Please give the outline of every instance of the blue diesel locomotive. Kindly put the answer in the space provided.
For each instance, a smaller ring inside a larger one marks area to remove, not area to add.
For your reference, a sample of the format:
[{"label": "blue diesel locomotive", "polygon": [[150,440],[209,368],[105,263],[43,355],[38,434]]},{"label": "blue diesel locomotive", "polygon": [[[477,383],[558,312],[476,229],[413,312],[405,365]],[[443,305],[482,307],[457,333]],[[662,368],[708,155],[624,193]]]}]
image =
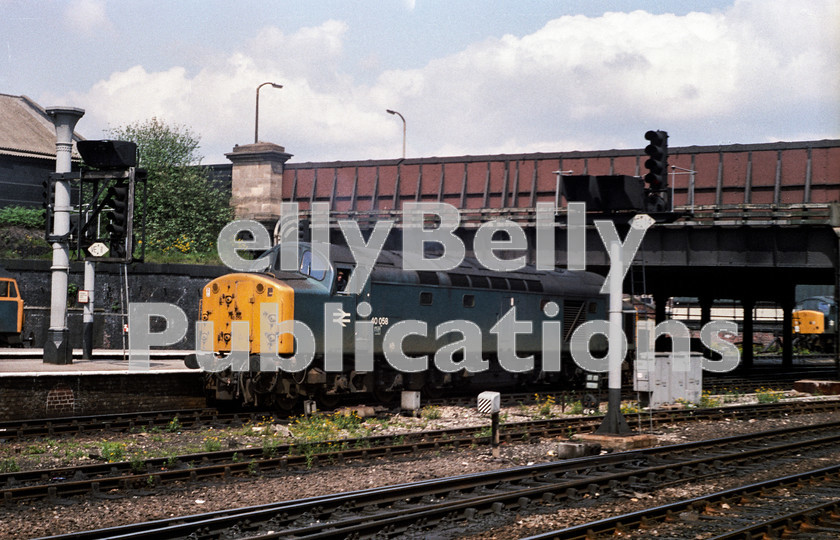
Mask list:
[{"label": "blue diesel locomotive", "polygon": [[[584,374],[570,359],[569,344],[573,332],[586,321],[607,319],[607,298],[599,292],[604,278],[591,272],[559,270],[546,272],[527,267],[511,272],[491,272],[469,257],[451,271],[404,271],[401,252],[381,251],[360,294],[351,294],[345,286],[358,267],[349,248],[330,245],[330,260],[312,264],[319,255],[308,243],[299,243],[298,271],[282,271],[279,245],[265,253],[270,265],[263,272],[227,274],[211,281],[203,289],[198,320],[213,324],[198,340],[205,344],[201,349],[215,351],[217,359],[246,347],[251,358],[247,368],[206,371],[206,389],[214,399],[291,409],[298,400],[316,398],[324,408],[334,406],[341,394],[368,393],[387,402],[401,390],[421,390],[428,395],[436,395],[446,388],[479,389],[545,383],[553,388],[579,386]],[[260,370],[259,353],[264,352],[288,358],[296,353],[292,334],[281,334],[273,341],[265,340],[266,327],[278,321],[303,322],[315,338],[315,357],[302,371]],[[458,331],[440,332],[453,320],[472,330],[474,345],[480,341],[481,370],[438,368],[439,355],[447,356],[450,368],[466,357],[465,335]],[[402,321],[419,321],[424,331],[405,334],[395,343],[410,361],[425,368],[408,372],[396,369],[387,354],[396,346],[389,331]],[[340,370],[325,362],[324,335],[330,325],[338,329],[343,357]],[[514,372],[499,363],[505,346],[520,358],[532,357],[533,369]],[[590,349],[595,357],[606,354],[606,340],[596,334],[590,341]],[[238,346],[234,322],[248,321],[247,346],[240,337]],[[358,367],[356,354],[361,346],[372,353],[372,363]],[[503,319],[523,331],[503,337],[500,323]],[[551,366],[543,365],[546,342],[552,351]],[[367,334],[358,330],[360,322],[369,322]],[[187,360],[188,367],[199,367],[194,355]],[[546,327],[552,335],[542,336]]]}]

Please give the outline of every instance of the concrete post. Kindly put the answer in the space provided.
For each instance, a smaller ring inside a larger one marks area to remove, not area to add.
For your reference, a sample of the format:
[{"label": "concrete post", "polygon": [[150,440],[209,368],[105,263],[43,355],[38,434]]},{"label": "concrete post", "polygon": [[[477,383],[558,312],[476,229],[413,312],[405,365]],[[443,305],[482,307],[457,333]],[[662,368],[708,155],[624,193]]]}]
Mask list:
[{"label": "concrete post", "polygon": [[711,313],[712,307],[714,300],[711,296],[705,295],[699,297],[699,301],[701,313],[700,320],[701,327],[711,321]]},{"label": "concrete post", "polygon": [[[655,307],[654,315],[655,324],[663,323],[666,319],[666,305],[669,297],[665,294],[661,292],[655,292],[653,296]],[[663,337],[661,337],[654,342],[654,351],[659,352],[665,351]]]},{"label": "concrete post", "polygon": [[791,285],[788,292],[785,293],[782,303],[783,316],[782,331],[782,367],[789,370],[793,365],[793,332],[792,315],[795,305],[795,285]]},{"label": "concrete post", "polygon": [[753,367],[754,359],[753,347],[754,343],[754,316],[755,300],[749,296],[742,299],[743,315],[742,359],[741,364],[744,369],[750,369]]},{"label": "concrete post", "polygon": [[621,378],[622,350],[618,345],[622,339],[622,296],[623,272],[620,246],[618,242],[613,242],[610,246],[610,253],[611,267],[609,275],[609,347],[608,352],[609,374],[608,397],[608,409],[603,421],[595,433],[604,434],[624,434],[629,433],[630,429],[621,412]]},{"label": "concrete post", "polygon": [[84,289],[88,294],[87,303],[85,303],[83,309],[82,354],[83,359],[92,359],[93,339],[95,284],[95,263],[91,261],[86,260],[84,264]]},{"label": "concrete post", "polygon": [[[55,183],[52,235],[57,237],[66,236],[63,241],[53,242],[50,325],[44,345],[44,362],[54,364],[72,364],[72,351],[66,319],[66,311],[69,267],[69,244],[66,237],[70,230],[70,219],[71,203],[69,181],[61,180]],[[45,111],[52,118],[56,129],[56,173],[69,173],[72,169],[71,157],[73,132],[77,122],[84,114],[84,109],[53,107]]]}]

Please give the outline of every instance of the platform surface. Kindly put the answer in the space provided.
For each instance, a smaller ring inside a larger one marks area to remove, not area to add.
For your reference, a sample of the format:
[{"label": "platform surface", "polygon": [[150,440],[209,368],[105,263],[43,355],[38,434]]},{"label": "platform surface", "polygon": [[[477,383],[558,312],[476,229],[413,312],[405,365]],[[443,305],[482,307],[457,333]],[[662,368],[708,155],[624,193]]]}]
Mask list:
[{"label": "platform surface", "polygon": [[194,351],[153,350],[150,355],[149,370],[129,369],[128,353],[121,350],[101,349],[94,350],[91,360],[82,359],[82,349],[73,349],[73,364],[48,364],[43,361],[43,350],[34,348],[19,348],[17,349],[0,349],[0,377],[16,376],[69,375],[123,374],[152,372],[159,373],[198,373],[198,371],[186,368],[183,360],[186,355]]}]

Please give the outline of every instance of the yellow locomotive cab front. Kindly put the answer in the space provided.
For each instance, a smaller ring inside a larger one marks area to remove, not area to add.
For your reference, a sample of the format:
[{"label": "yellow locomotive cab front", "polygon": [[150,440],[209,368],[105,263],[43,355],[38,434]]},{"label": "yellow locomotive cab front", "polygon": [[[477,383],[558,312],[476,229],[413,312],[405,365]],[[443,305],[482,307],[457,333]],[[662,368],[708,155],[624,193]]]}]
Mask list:
[{"label": "yellow locomotive cab front", "polygon": [[[294,292],[291,287],[269,276],[243,273],[235,273],[220,277],[208,283],[203,289],[200,310],[200,321],[213,322],[213,351],[226,353],[231,351],[232,337],[232,323],[236,321],[244,321],[249,323],[248,341],[250,354],[260,354],[261,318],[261,304],[276,304],[277,323],[294,319]],[[288,355],[293,353],[294,343],[292,334],[282,334],[277,341],[276,353]]]},{"label": "yellow locomotive cab front", "polygon": [[825,317],[823,313],[819,311],[809,310],[800,310],[793,312],[792,318],[793,332],[796,334],[822,334],[824,331],[824,323]]},{"label": "yellow locomotive cab front", "polygon": [[14,343],[19,342],[18,339],[23,330],[24,316],[24,303],[19,293],[16,280],[12,278],[0,278],[0,343],[7,339]]}]

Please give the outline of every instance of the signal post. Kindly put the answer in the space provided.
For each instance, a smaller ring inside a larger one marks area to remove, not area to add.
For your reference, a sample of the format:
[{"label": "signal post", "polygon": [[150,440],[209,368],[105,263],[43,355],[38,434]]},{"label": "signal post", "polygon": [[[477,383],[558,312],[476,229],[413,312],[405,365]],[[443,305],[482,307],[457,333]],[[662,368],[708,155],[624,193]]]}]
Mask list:
[{"label": "signal post", "polygon": [[[50,324],[44,346],[44,362],[52,364],[72,364],[72,348],[70,343],[66,309],[69,266],[69,243],[71,202],[69,181],[62,178],[48,186],[48,196],[52,195],[53,204],[48,209],[47,232],[47,240],[52,244],[53,252],[51,271],[51,301]],[[47,114],[52,118],[56,129],[56,174],[70,173],[72,169],[71,157],[73,133],[76,123],[85,113],[84,109],[55,107],[46,109]]]},{"label": "signal post", "polygon": [[[69,343],[66,321],[66,297],[69,254],[71,246],[77,260],[84,260],[84,289],[80,292],[79,301],[84,304],[82,342],[83,357],[89,359],[92,353],[95,274],[95,262],[113,262],[127,264],[135,260],[142,260],[144,251],[142,246],[139,259],[134,257],[135,233],[137,228],[143,234],[145,230],[143,218],[139,227],[134,226],[135,187],[139,180],[143,185],[143,204],[145,208],[145,171],[137,168],[137,150],[135,142],[94,140],[77,142],[77,149],[88,169],[73,174],[70,170],[68,150],[68,164],[57,169],[44,184],[47,207],[47,240],[61,247],[54,250],[53,296],[50,333],[44,347],[45,351],[44,361],[48,363],[72,364],[72,350]],[[79,204],[77,213],[71,227],[70,206],[71,181],[75,181]],[[107,221],[103,235],[101,224],[103,216]],[[55,189],[54,203],[52,197],[52,185]],[[63,276],[58,274],[57,269],[63,269]],[[53,234],[48,233],[52,225]]]}]

